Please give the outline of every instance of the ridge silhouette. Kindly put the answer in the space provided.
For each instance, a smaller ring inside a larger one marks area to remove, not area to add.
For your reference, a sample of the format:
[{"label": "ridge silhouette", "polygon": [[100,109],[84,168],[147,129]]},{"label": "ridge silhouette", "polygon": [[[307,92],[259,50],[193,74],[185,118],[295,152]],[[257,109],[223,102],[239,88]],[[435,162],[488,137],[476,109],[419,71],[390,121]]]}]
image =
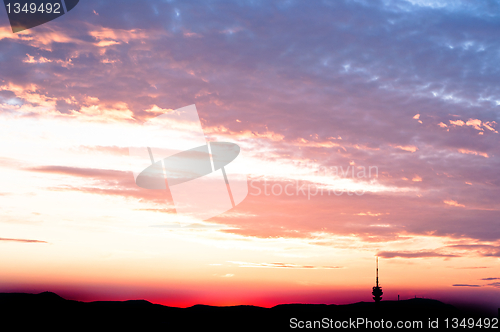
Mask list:
[{"label": "ridge silhouette", "polygon": [[55,329],[96,328],[100,330],[106,328],[112,329],[123,328],[130,329],[159,328],[171,330],[202,329],[213,326],[219,329],[245,330],[250,329],[260,329],[276,331],[289,330],[291,317],[302,321],[327,319],[342,320],[355,319],[361,317],[365,319],[404,320],[421,320],[426,325],[429,318],[449,318],[492,317],[485,314],[479,314],[461,310],[451,305],[435,300],[418,298],[398,301],[362,302],[344,305],[308,304],[282,304],[269,308],[247,305],[221,307],[198,304],[187,308],[169,307],[143,300],[83,302],[65,299],[54,293],[45,292],[38,294],[14,293],[0,293],[0,311],[4,326],[17,326],[38,328],[47,327]]}]

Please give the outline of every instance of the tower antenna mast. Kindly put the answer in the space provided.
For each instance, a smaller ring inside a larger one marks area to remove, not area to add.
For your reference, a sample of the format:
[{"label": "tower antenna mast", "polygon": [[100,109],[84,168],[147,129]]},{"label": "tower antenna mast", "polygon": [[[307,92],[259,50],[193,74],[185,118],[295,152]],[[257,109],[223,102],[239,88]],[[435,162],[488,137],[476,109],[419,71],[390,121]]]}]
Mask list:
[{"label": "tower antenna mast", "polygon": [[376,287],[375,285],[372,289],[372,293],[374,301],[377,303],[381,301],[383,293],[382,289],[379,285],[378,266],[378,257],[377,255],[376,262]]}]

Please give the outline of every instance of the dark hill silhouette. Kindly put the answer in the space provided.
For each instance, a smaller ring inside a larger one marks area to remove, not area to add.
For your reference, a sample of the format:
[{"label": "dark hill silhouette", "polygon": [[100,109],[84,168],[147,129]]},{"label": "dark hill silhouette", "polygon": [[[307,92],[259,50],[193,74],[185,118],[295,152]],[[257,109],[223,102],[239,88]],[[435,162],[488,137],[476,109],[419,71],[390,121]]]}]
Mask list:
[{"label": "dark hill silhouette", "polygon": [[[382,319],[395,321],[402,320],[421,320],[425,330],[429,319],[437,319],[452,318],[473,317],[480,318],[477,313],[464,312],[451,305],[429,299],[413,299],[398,301],[362,302],[345,305],[305,304],[283,304],[270,308],[245,305],[222,307],[203,305],[196,305],[186,308],[168,307],[143,300],[83,302],[66,300],[54,293],[45,292],[38,294],[12,293],[0,293],[0,314],[3,326],[11,325],[20,328],[43,328],[73,330],[83,328],[95,330],[110,329],[114,331],[120,328],[128,330],[151,328],[161,329],[161,331],[207,330],[212,327],[218,329],[238,331],[247,330],[277,331],[291,330],[291,319],[296,317],[297,321],[321,321],[325,318],[340,321],[361,318],[374,321]],[[367,326],[358,326],[359,329]]]}]

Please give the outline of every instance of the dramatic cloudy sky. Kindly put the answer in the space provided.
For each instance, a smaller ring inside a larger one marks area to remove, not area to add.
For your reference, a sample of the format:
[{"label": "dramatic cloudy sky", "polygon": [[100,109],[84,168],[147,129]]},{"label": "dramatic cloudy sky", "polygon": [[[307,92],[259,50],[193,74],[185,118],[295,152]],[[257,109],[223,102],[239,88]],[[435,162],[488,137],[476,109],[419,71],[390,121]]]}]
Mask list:
[{"label": "dramatic cloudy sky", "polygon": [[[82,300],[144,298],[154,302],[185,306],[197,303],[272,305],[287,302],[342,303],[371,300],[376,255],[380,257],[381,279],[386,298],[422,296],[452,301],[484,303],[492,308],[500,306],[500,221],[500,135],[500,3],[496,1],[395,0],[379,1],[112,1],[82,0],[71,12],[49,23],[13,35],[5,10],[0,9],[0,264],[1,291],[56,291],[68,297]],[[166,192],[138,188],[128,166],[132,132],[140,131],[144,122],[161,114],[195,103],[208,140],[238,142],[248,159],[242,172],[249,175],[249,196],[237,207],[207,221],[181,219]],[[275,193],[287,186],[289,195]],[[364,167],[367,177],[357,176]]]}]

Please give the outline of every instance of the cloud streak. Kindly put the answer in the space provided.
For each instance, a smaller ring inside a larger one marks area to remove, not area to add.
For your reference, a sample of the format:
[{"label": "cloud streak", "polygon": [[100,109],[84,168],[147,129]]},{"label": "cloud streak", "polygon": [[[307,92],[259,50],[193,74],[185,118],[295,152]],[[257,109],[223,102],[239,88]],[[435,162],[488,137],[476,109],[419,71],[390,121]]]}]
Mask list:
[{"label": "cloud streak", "polygon": [[429,258],[442,257],[446,258],[459,257],[458,255],[452,254],[446,254],[435,251],[429,250],[423,250],[419,251],[384,251],[377,253],[377,256],[385,258]]},{"label": "cloud streak", "polygon": [[0,241],[6,241],[28,243],[47,243],[49,242],[39,240],[23,239],[18,239],[4,238],[0,238]]},{"label": "cloud streak", "polygon": [[283,263],[279,262],[273,263],[255,263],[247,262],[229,261],[230,263],[238,265],[239,267],[256,268],[275,268],[298,269],[340,269],[344,268],[340,266],[323,266],[305,265],[301,265],[290,263]]}]

